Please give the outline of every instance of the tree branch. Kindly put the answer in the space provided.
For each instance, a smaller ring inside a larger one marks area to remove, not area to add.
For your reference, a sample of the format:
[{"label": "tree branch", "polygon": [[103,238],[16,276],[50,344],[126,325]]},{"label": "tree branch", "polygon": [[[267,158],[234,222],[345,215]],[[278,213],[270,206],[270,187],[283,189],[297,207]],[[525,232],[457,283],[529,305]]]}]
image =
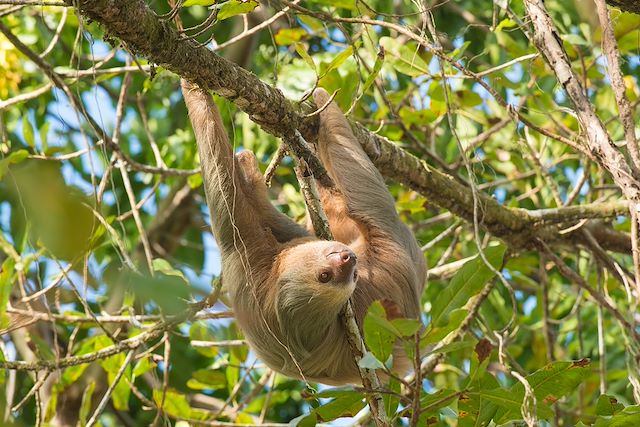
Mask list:
[{"label": "tree branch", "polygon": [[[193,41],[181,38],[168,22],[160,20],[141,0],[80,0],[78,6],[82,14],[102,24],[107,33],[124,41],[130,50],[203,87],[211,90],[233,102],[269,133],[296,142],[289,137],[298,129],[306,141],[315,142],[318,123],[317,115],[307,115],[316,109],[311,103],[295,104],[288,101],[279,90],[263,82],[252,73],[228,61],[206,48],[199,48]],[[425,196],[431,202],[468,221],[473,221],[473,198],[470,189],[450,176],[435,169],[382,136],[373,133],[360,124],[352,123],[353,132],[371,159],[383,175],[403,184]],[[532,237],[551,236],[548,227],[533,227],[540,224],[539,216],[523,209],[509,208],[500,204],[486,194],[480,193],[480,225],[487,231],[517,247],[531,247]],[[317,172],[317,158],[300,146],[299,155],[306,161],[313,172]],[[576,243],[571,233],[553,238],[571,244]],[[617,206],[605,216],[612,217],[623,214]],[[591,208],[579,207],[586,213]],[[588,217],[603,217],[590,213]]]}]

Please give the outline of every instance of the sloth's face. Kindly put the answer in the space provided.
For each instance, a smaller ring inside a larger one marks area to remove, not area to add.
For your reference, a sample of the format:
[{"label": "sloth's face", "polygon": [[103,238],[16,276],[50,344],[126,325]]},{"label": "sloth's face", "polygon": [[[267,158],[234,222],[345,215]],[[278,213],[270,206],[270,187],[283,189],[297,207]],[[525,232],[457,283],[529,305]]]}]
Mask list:
[{"label": "sloth's face", "polygon": [[346,302],[354,291],[358,277],[357,268],[357,258],[354,252],[347,246],[341,243],[333,241],[310,241],[295,246],[283,252],[279,268],[278,281],[279,287],[278,294],[279,306],[286,309],[299,309],[310,304],[318,304],[329,309],[341,308]]}]

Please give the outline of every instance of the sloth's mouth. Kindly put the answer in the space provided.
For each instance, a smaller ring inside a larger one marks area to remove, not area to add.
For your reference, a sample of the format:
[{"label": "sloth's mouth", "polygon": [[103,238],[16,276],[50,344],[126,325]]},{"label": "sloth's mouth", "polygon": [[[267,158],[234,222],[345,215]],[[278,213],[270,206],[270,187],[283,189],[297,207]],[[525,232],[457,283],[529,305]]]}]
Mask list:
[{"label": "sloth's mouth", "polygon": [[356,282],[358,278],[358,273],[357,269],[354,269],[353,276],[353,281]]}]

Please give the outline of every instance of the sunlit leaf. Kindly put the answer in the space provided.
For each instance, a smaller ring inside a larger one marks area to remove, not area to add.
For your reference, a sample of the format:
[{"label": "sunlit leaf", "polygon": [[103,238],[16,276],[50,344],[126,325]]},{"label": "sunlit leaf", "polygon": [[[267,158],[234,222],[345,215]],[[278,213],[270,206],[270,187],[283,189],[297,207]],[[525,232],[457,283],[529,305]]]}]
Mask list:
[{"label": "sunlit leaf", "polygon": [[7,306],[12,289],[13,283],[15,260],[11,258],[7,258],[2,264],[0,271],[0,330],[9,326],[9,317],[6,312]]},{"label": "sunlit leaf", "polygon": [[1,180],[11,164],[16,164],[21,162],[27,158],[29,154],[27,150],[19,150],[12,152],[6,157],[0,160],[0,180]]},{"label": "sunlit leaf", "polygon": [[336,8],[348,9],[355,10],[356,8],[356,0],[309,0],[310,2],[324,5]]},{"label": "sunlit leaf", "polygon": [[218,1],[216,0],[185,0],[185,1],[182,6],[184,7],[199,6],[210,6],[216,3]]},{"label": "sunlit leaf", "polygon": [[[449,284],[433,303],[433,308],[431,314],[432,318],[431,323],[435,326],[444,326],[448,319],[448,315],[455,309],[461,308],[465,304],[474,296],[481,291],[484,286],[494,275],[479,255],[465,263],[462,268],[458,271]],[[487,259],[496,270],[500,267],[506,247],[501,245],[486,248],[484,252]]]},{"label": "sunlit leaf", "polygon": [[381,46],[385,48],[385,59],[399,72],[414,77],[430,74],[428,64],[424,61],[420,55],[420,50],[416,48],[412,48],[398,39],[389,37],[382,37],[379,42]]},{"label": "sunlit leaf", "polygon": [[189,388],[202,390],[203,389],[214,389],[225,388],[227,385],[227,380],[224,372],[219,370],[205,369],[195,371],[192,375],[194,377],[188,381],[187,385]]},{"label": "sunlit leaf", "polygon": [[25,141],[30,147],[35,148],[35,139],[34,134],[33,127],[29,119],[28,114],[23,114],[22,127],[23,134]]},{"label": "sunlit leaf", "polygon": [[221,21],[237,15],[245,14],[254,10],[258,5],[258,1],[254,0],[228,0],[227,2],[221,3],[217,14],[217,19]]},{"label": "sunlit leaf", "polygon": [[295,50],[312,69],[316,70],[316,65],[313,59],[308,53],[305,47],[302,43],[295,43]]},{"label": "sunlit leaf", "polygon": [[181,271],[173,267],[169,262],[164,259],[160,258],[156,258],[151,262],[155,272],[159,272],[165,275],[170,276],[174,276],[183,280],[187,285],[188,280]]},{"label": "sunlit leaf", "polygon": [[[334,59],[329,63],[324,71],[323,76],[329,73],[333,70],[339,68],[341,64],[345,62],[352,55],[354,50],[354,46],[349,46],[337,55],[336,55]],[[360,42],[357,42],[355,48],[358,48]]]},{"label": "sunlit leaf", "polygon": [[133,379],[140,376],[154,368],[156,365],[151,359],[150,357],[143,357],[136,363],[133,369],[132,376]]},{"label": "sunlit leaf", "polygon": [[282,46],[289,45],[293,44],[300,41],[304,37],[308,34],[304,29],[300,28],[283,28],[274,35],[274,39],[277,44]]},{"label": "sunlit leaf", "polygon": [[79,415],[79,422],[80,426],[84,427],[91,413],[92,405],[92,399],[94,391],[95,391],[96,383],[95,381],[91,381],[84,391],[80,408]]}]

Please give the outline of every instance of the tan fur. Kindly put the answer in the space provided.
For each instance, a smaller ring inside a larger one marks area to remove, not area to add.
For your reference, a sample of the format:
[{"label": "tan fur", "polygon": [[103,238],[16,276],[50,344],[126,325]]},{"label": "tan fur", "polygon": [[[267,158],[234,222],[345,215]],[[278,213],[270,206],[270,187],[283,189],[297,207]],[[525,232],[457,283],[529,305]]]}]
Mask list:
[{"label": "tan fur", "polygon": [[[336,242],[318,240],[271,205],[255,159],[251,153],[244,152],[234,156],[216,106],[206,92],[183,81],[183,92],[195,133],[200,155],[206,194],[211,214],[213,231],[221,251],[224,282],[229,292],[236,318],[253,350],[271,368],[292,377],[330,384],[358,383],[360,379],[339,316],[347,300],[351,297],[356,317],[360,325],[369,305],[375,300],[390,300],[398,309],[397,314],[413,318],[419,317],[419,302],[426,275],[424,259],[412,234],[400,220],[382,178],[355,139],[349,126],[338,106],[332,102],[320,115],[318,155],[336,184],[338,191],[320,188],[321,198]],[[357,281],[350,272],[337,274],[325,284],[319,278],[322,272],[336,273],[335,252],[349,249],[357,255]],[[326,91],[319,89],[313,94],[317,105],[323,105],[329,100]],[[398,349],[394,354],[396,368],[407,363]]]}]

